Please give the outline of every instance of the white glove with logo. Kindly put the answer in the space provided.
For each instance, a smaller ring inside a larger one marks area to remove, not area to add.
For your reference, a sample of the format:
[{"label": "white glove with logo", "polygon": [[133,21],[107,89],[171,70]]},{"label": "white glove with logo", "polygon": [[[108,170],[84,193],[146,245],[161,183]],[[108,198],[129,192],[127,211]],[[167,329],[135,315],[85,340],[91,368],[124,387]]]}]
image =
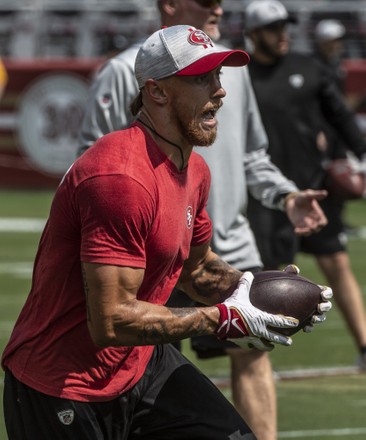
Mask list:
[{"label": "white glove with logo", "polygon": [[222,303],[215,305],[219,308],[220,316],[216,334],[221,339],[228,339],[243,347],[253,346],[261,350],[268,351],[272,350],[274,347],[270,342],[278,343],[282,345],[288,346],[292,344],[292,338],[268,330],[267,326],[279,328],[289,328],[296,327],[299,323],[297,319],[280,315],[274,315],[263,311],[252,305],[249,297],[249,293],[254,277],[251,272],[245,272],[239,281],[237,288],[229,298]]}]

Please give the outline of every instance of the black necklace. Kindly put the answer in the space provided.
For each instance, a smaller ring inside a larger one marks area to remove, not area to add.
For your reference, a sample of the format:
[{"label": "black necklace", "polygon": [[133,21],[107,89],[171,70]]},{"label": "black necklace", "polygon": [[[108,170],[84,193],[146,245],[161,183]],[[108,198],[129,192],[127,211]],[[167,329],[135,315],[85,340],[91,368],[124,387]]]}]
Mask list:
[{"label": "black necklace", "polygon": [[170,141],[161,135],[154,129],[150,126],[144,122],[139,118],[136,120],[138,121],[143,125],[150,130],[157,136],[169,144],[175,147],[179,150],[181,157],[182,165],[180,169],[180,171],[182,171],[184,167],[184,157],[182,148],[177,144],[171,141]]}]

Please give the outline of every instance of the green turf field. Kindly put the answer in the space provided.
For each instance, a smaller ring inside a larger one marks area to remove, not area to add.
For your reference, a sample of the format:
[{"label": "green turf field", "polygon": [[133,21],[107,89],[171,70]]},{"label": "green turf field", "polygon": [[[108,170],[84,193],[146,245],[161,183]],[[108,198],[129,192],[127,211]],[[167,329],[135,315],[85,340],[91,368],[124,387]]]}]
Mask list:
[{"label": "green turf field", "polygon": [[[288,348],[278,347],[270,354],[277,379],[279,413],[279,439],[311,439],[328,440],[332,439],[359,440],[366,438],[366,375],[355,374],[353,369],[356,351],[352,341],[335,307],[328,315],[327,322],[316,328],[312,334],[295,334],[293,346]],[[42,192],[0,191],[0,351],[1,353],[10,333],[15,319],[23,303],[30,284],[33,260],[40,233],[38,229],[47,215],[52,196],[51,192]],[[230,393],[227,386],[229,370],[228,360],[224,357],[213,360],[197,361],[190,351],[188,341],[184,341],[184,353],[189,357],[222,387],[224,393],[230,398]],[[366,298],[366,268],[365,263],[366,237],[350,235],[350,255],[354,269]],[[347,223],[353,226],[366,226],[366,201],[348,203],[346,215]],[[320,283],[324,282],[310,257],[300,256],[297,262],[303,275]],[[0,440],[6,439],[1,402],[0,404]],[[25,218],[32,218],[34,223],[18,221]],[[1,372],[0,379],[0,387],[2,392],[2,376]],[[33,228],[32,232],[26,231],[29,226]],[[19,219],[7,221],[3,219]]]}]

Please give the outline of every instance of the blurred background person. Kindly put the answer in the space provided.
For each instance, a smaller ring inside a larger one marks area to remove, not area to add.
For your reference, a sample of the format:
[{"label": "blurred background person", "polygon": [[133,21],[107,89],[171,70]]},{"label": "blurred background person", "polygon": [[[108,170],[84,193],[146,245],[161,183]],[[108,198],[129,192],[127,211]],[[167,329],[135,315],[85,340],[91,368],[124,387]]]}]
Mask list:
[{"label": "blurred background person", "polygon": [[335,82],[341,92],[344,93],[344,85],[345,73],[341,61],[345,51],[344,42],[344,38],[346,34],[346,28],[339,20],[331,19],[325,19],[318,22],[314,30],[314,57],[320,61],[327,69],[330,76]]},{"label": "blurred background person", "polygon": [[[358,109],[360,96],[355,99],[347,96],[345,87],[346,73],[342,63],[345,52],[345,48],[346,28],[340,20],[332,19],[323,19],[318,22],[314,29],[314,48],[313,55],[315,59],[319,61],[326,70],[330,78],[335,84],[344,98],[348,106],[354,111]],[[323,143],[327,146],[328,160],[349,158],[351,160],[350,164],[356,169],[359,169],[361,165],[357,158],[347,147],[334,129],[328,124],[324,129],[324,136]],[[355,227],[345,223],[345,227],[348,233],[352,233],[357,232]],[[334,204],[338,202],[343,214],[344,212],[344,200],[334,200]]]},{"label": "blurred background person", "polygon": [[[261,115],[269,140],[269,153],[272,160],[286,176],[295,182],[299,188],[323,188],[325,171],[322,165],[329,152],[325,132],[328,125],[356,156],[363,160],[366,153],[366,142],[356,123],[354,115],[347,107],[340,92],[324,67],[311,56],[290,51],[289,23],[296,23],[296,18],[290,15],[282,3],[276,0],[255,0],[246,7],[246,31],[252,45],[251,60],[249,70]],[[248,214],[265,268],[275,269],[288,262],[293,262],[297,252],[301,251],[313,255],[320,269],[333,290],[335,299],[353,337],[359,354],[358,363],[361,368],[366,369],[366,320],[361,289],[353,273],[347,251],[347,238],[342,218],[342,205],[329,197],[319,203],[328,217],[328,225],[317,234],[299,239],[294,235],[292,226],[284,214],[266,208],[250,197]]]},{"label": "blurred background person", "polygon": [[8,81],[8,75],[5,66],[3,62],[0,57],[0,99],[2,98],[6,85]]}]

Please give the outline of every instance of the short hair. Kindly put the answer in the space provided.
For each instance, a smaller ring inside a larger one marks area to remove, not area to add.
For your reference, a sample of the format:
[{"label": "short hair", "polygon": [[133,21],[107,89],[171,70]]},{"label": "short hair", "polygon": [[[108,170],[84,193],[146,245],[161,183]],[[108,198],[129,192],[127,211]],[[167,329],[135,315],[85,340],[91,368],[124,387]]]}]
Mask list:
[{"label": "short hair", "polygon": [[130,109],[131,113],[133,116],[137,116],[141,109],[143,105],[143,101],[141,89],[139,93],[134,99],[133,99],[130,105]]}]

